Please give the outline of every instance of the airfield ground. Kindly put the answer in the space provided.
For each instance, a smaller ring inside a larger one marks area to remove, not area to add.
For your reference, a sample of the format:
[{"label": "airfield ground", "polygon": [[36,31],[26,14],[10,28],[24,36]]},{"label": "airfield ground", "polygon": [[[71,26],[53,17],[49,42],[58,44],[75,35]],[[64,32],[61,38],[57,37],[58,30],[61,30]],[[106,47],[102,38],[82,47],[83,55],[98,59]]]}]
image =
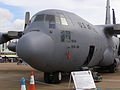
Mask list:
[{"label": "airfield ground", "polygon": [[[43,82],[43,73],[32,68],[28,65],[18,65],[15,63],[0,63],[0,90],[20,90],[20,82],[21,84],[20,80],[23,76],[24,77],[28,80],[26,80],[27,88],[30,88],[29,87],[29,81],[28,81],[30,78],[30,72],[33,71],[35,72],[35,77],[36,81],[40,81],[38,82],[36,82],[36,87],[37,89],[35,90],[74,90],[66,87],[68,87],[68,81],[70,80],[63,81],[62,83],[55,85],[45,85],[42,83],[40,82]],[[110,88],[118,88],[113,90],[120,90],[120,66],[118,72],[114,73],[107,73],[103,74],[103,81],[101,82],[96,83],[97,88],[100,88],[106,90],[108,87],[109,89],[107,90],[110,90]],[[70,84],[73,85],[73,84],[74,83]],[[28,89],[26,89],[28,90],[30,89]]]}]

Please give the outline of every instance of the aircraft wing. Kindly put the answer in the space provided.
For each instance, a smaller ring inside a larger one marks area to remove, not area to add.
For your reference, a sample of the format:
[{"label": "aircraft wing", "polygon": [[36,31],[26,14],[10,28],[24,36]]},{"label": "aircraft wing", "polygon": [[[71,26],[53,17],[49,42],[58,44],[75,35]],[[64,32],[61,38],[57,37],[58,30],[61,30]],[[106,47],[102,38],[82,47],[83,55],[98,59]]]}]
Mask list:
[{"label": "aircraft wing", "polygon": [[96,27],[101,28],[103,29],[106,35],[116,35],[120,34],[120,24],[114,24],[112,25],[95,25]]},{"label": "aircraft wing", "polygon": [[113,27],[113,34],[120,34],[120,24],[115,24]]},{"label": "aircraft wing", "polygon": [[0,33],[0,44],[5,43],[10,40],[15,39],[19,39],[23,34],[23,32],[21,31],[9,31],[6,33]]}]

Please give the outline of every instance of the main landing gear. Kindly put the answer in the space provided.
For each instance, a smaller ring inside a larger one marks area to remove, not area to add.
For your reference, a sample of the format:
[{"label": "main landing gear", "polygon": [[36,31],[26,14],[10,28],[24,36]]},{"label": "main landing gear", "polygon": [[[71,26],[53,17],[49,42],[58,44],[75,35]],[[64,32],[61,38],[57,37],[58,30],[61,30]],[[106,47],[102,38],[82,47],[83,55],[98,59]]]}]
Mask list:
[{"label": "main landing gear", "polygon": [[117,70],[118,64],[119,63],[115,60],[113,64],[109,66],[97,68],[94,68],[95,71],[102,73],[107,73],[105,72],[110,73],[115,73]]},{"label": "main landing gear", "polygon": [[117,62],[115,61],[110,67],[109,65],[109,69],[108,67],[110,73],[113,73],[117,71]]},{"label": "main landing gear", "polygon": [[56,84],[61,82],[62,76],[60,72],[54,72],[50,73],[46,72],[44,74],[44,79],[45,83]]}]

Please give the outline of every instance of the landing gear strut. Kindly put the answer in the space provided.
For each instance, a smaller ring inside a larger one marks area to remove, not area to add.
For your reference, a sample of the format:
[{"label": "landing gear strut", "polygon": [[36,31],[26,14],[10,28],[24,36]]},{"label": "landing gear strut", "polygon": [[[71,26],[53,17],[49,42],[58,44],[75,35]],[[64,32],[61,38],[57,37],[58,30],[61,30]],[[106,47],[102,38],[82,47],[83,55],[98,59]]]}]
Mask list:
[{"label": "landing gear strut", "polygon": [[45,72],[44,75],[44,79],[45,83],[55,84],[60,83],[62,76],[61,78],[61,73],[59,72],[55,72],[51,73]]}]

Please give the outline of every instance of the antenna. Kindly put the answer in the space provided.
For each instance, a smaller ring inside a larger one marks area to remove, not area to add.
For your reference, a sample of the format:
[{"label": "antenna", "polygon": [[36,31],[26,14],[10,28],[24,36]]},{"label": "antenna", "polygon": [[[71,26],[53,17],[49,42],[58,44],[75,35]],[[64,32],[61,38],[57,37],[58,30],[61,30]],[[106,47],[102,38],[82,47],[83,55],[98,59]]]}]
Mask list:
[{"label": "antenna", "polygon": [[110,13],[110,0],[107,0],[106,13],[106,19],[105,24],[111,24]]}]

